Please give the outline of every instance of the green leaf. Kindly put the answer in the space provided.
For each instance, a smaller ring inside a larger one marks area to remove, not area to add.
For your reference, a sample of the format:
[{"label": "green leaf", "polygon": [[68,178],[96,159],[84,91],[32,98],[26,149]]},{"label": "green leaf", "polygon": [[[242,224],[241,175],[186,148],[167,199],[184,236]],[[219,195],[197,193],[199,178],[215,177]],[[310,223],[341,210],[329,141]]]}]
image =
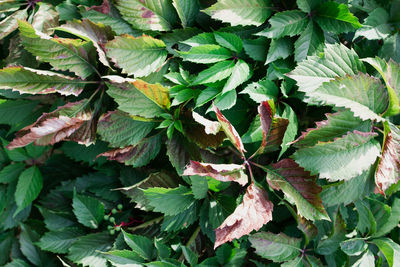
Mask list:
[{"label": "green leaf", "polygon": [[71,95],[78,96],[82,91],[86,84],[93,83],[84,81],[49,71],[38,70],[25,67],[7,67],[0,70],[0,89],[12,89],[13,91],[17,91],[21,93],[36,94],[46,94],[58,92],[63,95]]},{"label": "green leaf", "polygon": [[387,234],[393,229],[399,225],[400,217],[400,199],[396,198],[395,198],[391,206],[391,210],[390,215],[386,221],[381,222],[378,229],[376,230],[378,231],[371,236],[375,237],[379,237],[383,236]]},{"label": "green leaf", "polygon": [[210,101],[214,98],[220,93],[220,89],[212,87],[209,87],[201,91],[196,100],[196,107],[199,107],[205,104]]},{"label": "green leaf", "polygon": [[359,200],[355,202],[354,203],[354,204],[358,214],[358,220],[356,228],[361,234],[365,235],[367,232],[367,234],[376,233],[377,223],[372,212],[368,206],[368,202],[364,202],[364,201]]},{"label": "green leaf", "polygon": [[212,33],[204,32],[199,34],[198,34],[184,41],[181,41],[182,44],[186,44],[186,45],[194,47],[196,46],[213,44],[217,45],[218,44],[215,39],[215,35]]},{"label": "green leaf", "polygon": [[198,63],[208,64],[209,63],[214,63],[226,60],[232,57],[234,57],[233,56],[232,52],[225,48],[221,46],[212,44],[208,44],[206,45],[194,46],[187,52],[181,52],[179,53],[183,60]]},{"label": "green leaf", "polygon": [[345,222],[339,212],[337,212],[332,230],[329,236],[324,236],[319,242],[316,249],[317,253],[324,255],[329,255],[335,252],[339,247],[341,242],[346,239],[346,227]]},{"label": "green leaf", "polygon": [[355,238],[353,239],[349,239],[341,242],[340,245],[341,250],[350,256],[356,256],[361,255],[364,251],[368,249],[368,245],[363,238]]},{"label": "green leaf", "polygon": [[37,4],[38,8],[33,17],[32,26],[37,30],[46,34],[50,34],[54,33],[54,28],[58,26],[59,20],[59,15],[53,5],[42,2],[38,3]]},{"label": "green leaf", "polygon": [[234,0],[218,0],[215,4],[208,8],[203,11],[215,19],[220,20],[224,22],[229,23],[233,26],[240,25],[253,25],[258,26],[265,22],[271,13],[271,8],[269,0],[250,0],[246,1]]},{"label": "green leaf", "polygon": [[150,204],[150,205],[154,207],[154,211],[163,213],[170,216],[175,215],[188,208],[195,200],[191,191],[187,187],[183,186],[179,186],[178,188],[169,188],[155,187],[144,190],[144,193]]},{"label": "green leaf", "polygon": [[352,266],[357,267],[375,267],[375,257],[373,253],[369,250],[367,250],[362,256],[362,257],[355,262],[354,262]]},{"label": "green leaf", "polygon": [[41,251],[38,247],[34,245],[34,242],[38,241],[39,237],[40,237],[38,233],[31,229],[28,225],[24,224],[20,224],[21,231],[19,237],[20,249],[22,253],[30,262],[36,266],[43,266],[45,263],[51,266],[55,263]]},{"label": "green leaf", "polygon": [[118,111],[112,111],[103,116],[99,121],[97,131],[103,140],[108,142],[114,147],[124,147],[130,145],[137,145],[145,137],[146,137],[157,124],[153,122],[136,120],[124,112]]},{"label": "green leaf", "polygon": [[313,21],[309,21],[307,27],[302,32],[297,40],[295,41],[294,46],[295,61],[299,62],[307,58],[307,56],[315,55],[318,52],[322,52],[323,50],[325,38],[324,37],[323,32],[319,26]]},{"label": "green leaf", "polygon": [[198,220],[199,214],[199,210],[200,206],[198,201],[196,201],[186,209],[183,211],[175,215],[171,216],[165,216],[160,230],[170,232],[175,232],[183,229],[188,227]]},{"label": "green leaf", "polygon": [[154,257],[156,252],[152,240],[144,236],[134,235],[123,231],[124,240],[133,251],[146,260],[151,261]]},{"label": "green leaf", "polygon": [[316,145],[319,142],[326,142],[335,140],[337,138],[344,136],[347,132],[351,132],[356,130],[362,132],[367,132],[371,130],[372,124],[370,120],[364,121],[354,116],[352,112],[348,110],[344,110],[331,114],[325,114],[327,119],[323,121],[316,122],[316,127],[307,129],[295,142],[295,146],[300,148],[309,146],[308,147]]},{"label": "green leaf", "polygon": [[[196,78],[192,83],[192,85],[197,85],[202,84],[211,83],[226,79],[227,78],[231,75],[234,69],[234,61],[232,60],[229,60],[225,61],[219,62],[209,68],[206,69],[200,72]],[[1,87],[1,82],[0,85]]]},{"label": "green leaf", "polygon": [[16,163],[5,166],[0,172],[0,183],[10,183],[17,179],[25,168],[25,164],[23,163]]},{"label": "green leaf", "polygon": [[186,260],[189,264],[191,266],[196,266],[198,262],[198,257],[197,253],[192,251],[189,247],[183,246],[182,247],[182,251],[184,256]]},{"label": "green leaf", "polygon": [[[191,188],[195,199],[202,199],[206,198],[207,194],[209,188],[208,183],[206,179],[202,177],[197,175],[192,175],[194,176],[190,176],[191,184]],[[0,175],[1,177],[1,173]]]},{"label": "green leaf", "polygon": [[78,239],[78,237],[85,233],[78,228],[68,227],[60,230],[47,232],[41,238],[36,244],[43,250],[49,251],[55,253],[67,253],[72,244]]},{"label": "green leaf", "polygon": [[22,100],[7,100],[4,102],[0,103],[0,123],[2,124],[15,125],[19,123],[28,117],[30,113],[32,113],[39,102],[35,101],[30,101],[24,100],[20,99]]},{"label": "green leaf", "polygon": [[301,11],[309,13],[313,10],[321,3],[319,0],[296,0],[297,5]]},{"label": "green leaf", "polygon": [[235,34],[226,32],[214,32],[215,39],[218,44],[231,50],[237,53],[239,53],[242,51],[243,47],[243,43],[241,39]]},{"label": "green leaf", "polygon": [[15,238],[12,232],[10,231],[6,232],[2,232],[4,233],[0,234],[0,249],[3,253],[0,256],[0,264],[3,264],[3,266],[9,261],[9,257],[12,247],[13,242],[15,239]]},{"label": "green leaf", "polygon": [[200,10],[200,4],[198,0],[173,0],[172,3],[176,10],[181,21],[182,25],[184,28],[193,26],[196,20],[198,14]]},{"label": "green leaf", "polygon": [[18,207],[14,215],[20,212],[34,201],[38,196],[43,186],[43,180],[42,175],[38,167],[32,166],[21,173],[18,179],[18,182],[15,193],[15,201]]},{"label": "green leaf", "polygon": [[396,62],[400,62],[400,34],[398,33],[397,33],[389,37],[384,40],[384,43],[378,55],[388,60],[391,59],[395,60]]},{"label": "green leaf", "polygon": [[137,145],[114,149],[100,154],[97,156],[105,156],[109,160],[115,160],[122,163],[135,167],[139,167],[147,165],[149,162],[157,156],[161,148],[161,135],[157,135],[152,137],[142,139]]},{"label": "green leaf", "polygon": [[373,66],[381,75],[385,82],[386,86],[388,90],[389,98],[389,106],[384,115],[391,116],[400,113],[400,65],[392,60],[389,60],[389,62],[385,62],[385,61],[377,57],[373,58],[366,58],[362,60],[366,62]]},{"label": "green leaf", "polygon": [[357,30],[353,39],[355,39],[360,36],[364,37],[369,40],[386,39],[391,33],[391,26],[389,23],[389,15],[387,11],[383,8],[377,8],[373,10],[365,20],[362,27]]},{"label": "green leaf", "polygon": [[290,237],[282,233],[278,234],[274,234],[269,232],[259,232],[252,235],[249,238],[252,247],[256,249],[255,253],[262,257],[271,260],[275,262],[279,262],[291,260],[295,258],[300,255],[300,251],[301,239]]},{"label": "green leaf", "polygon": [[89,234],[78,238],[78,240],[73,243],[69,249],[68,259],[69,259],[78,264],[82,264],[83,266],[96,267],[107,267],[107,261],[104,257],[101,252],[107,251],[111,249],[112,244],[113,240],[108,232],[99,232],[97,233]]},{"label": "green leaf", "polygon": [[321,193],[321,197],[325,206],[328,207],[338,205],[340,204],[347,205],[373,193],[375,188],[374,178],[374,169],[372,166],[369,170],[365,171],[361,174],[347,181],[343,181],[336,183],[323,186],[323,190]]},{"label": "green leaf", "polygon": [[88,42],[92,42],[93,45],[96,49],[99,57],[99,61],[103,63],[105,66],[110,67],[110,65],[106,57],[104,46],[107,42],[107,41],[111,39],[113,35],[110,27],[104,25],[102,20],[100,23],[95,23],[87,19],[83,19],[82,21],[78,20],[69,21],[65,24],[55,29],[66,32],[77,36]]},{"label": "green leaf", "polygon": [[96,69],[92,62],[94,63],[93,44],[79,39],[55,38],[46,39],[40,36],[44,34],[37,32],[29,23],[22,21],[18,21],[21,34],[22,43],[26,49],[41,61],[50,63],[56,70],[71,71],[82,78],[85,79],[93,74],[96,70]]},{"label": "green leaf", "polygon": [[95,198],[77,194],[75,190],[72,203],[73,211],[79,222],[83,225],[96,230],[103,219],[104,213],[104,205],[100,201]]},{"label": "green leaf", "polygon": [[121,0],[116,3],[116,6],[120,12],[123,18],[132,25],[136,29],[145,30],[160,31],[168,31],[172,29],[173,24],[175,24],[177,18],[176,13],[172,5],[171,1],[165,0],[147,0],[143,1],[137,0]]},{"label": "green leaf", "polygon": [[[214,102],[213,102],[215,106],[221,110],[225,110],[230,109],[234,106],[235,106],[237,99],[237,95],[235,90],[231,90],[226,93],[222,94],[221,92],[215,99]],[[211,111],[211,106],[210,106],[207,112]]]},{"label": "green leaf", "polygon": [[326,31],[338,34],[339,33],[348,32],[358,28],[362,27],[358,20],[349,10],[347,5],[334,2],[325,2],[320,5],[317,10],[317,15],[315,18],[316,22],[320,25],[323,30]]},{"label": "green leaf", "polygon": [[141,266],[144,262],[143,258],[138,255],[134,252],[130,250],[114,250],[106,252],[103,255],[109,262],[113,264],[113,266],[119,267],[128,266]]},{"label": "green leaf", "polygon": [[264,30],[257,34],[258,35],[264,36],[269,38],[276,39],[286,36],[291,36],[291,37],[296,35],[301,34],[306,27],[308,20],[307,14],[303,12],[296,10],[290,10],[286,11],[277,13],[268,20],[271,26],[270,28]]},{"label": "green leaf", "polygon": [[399,265],[400,253],[400,246],[392,240],[388,238],[381,238],[379,239],[375,239],[371,241],[371,242],[375,244],[383,254],[385,257],[390,267]]},{"label": "green leaf", "polygon": [[75,218],[73,214],[69,212],[62,212],[50,210],[40,206],[36,206],[39,210],[43,218],[47,229],[51,231],[58,231],[63,228],[67,228],[73,226],[78,226],[78,222],[75,222]]},{"label": "green leaf", "polygon": [[319,194],[322,190],[320,186],[316,182],[316,177],[310,175],[310,173],[301,168],[297,163],[290,159],[284,159],[268,167],[267,176],[267,183],[274,189],[283,191],[289,201],[295,203],[299,214],[307,219],[314,221],[317,220],[330,220],[322,204],[322,201]]},{"label": "green leaf", "polygon": [[6,267],[29,267],[31,266],[24,261],[25,260],[19,259],[13,259],[13,260],[5,265],[3,266]]},{"label": "green leaf", "polygon": [[291,40],[286,37],[285,38],[275,39],[271,40],[270,46],[268,52],[267,58],[265,64],[268,64],[278,59],[285,59],[291,55],[293,51],[293,44]]},{"label": "green leaf", "polygon": [[365,72],[365,68],[362,62],[354,51],[349,49],[341,44],[334,44],[336,45],[327,44],[324,50],[323,56],[311,56],[307,57],[307,60],[300,62],[294,70],[285,75],[297,81],[296,82],[299,87],[299,91],[304,92],[311,92],[323,84],[323,83],[331,80],[338,76],[345,76],[346,74],[355,75],[361,72]]},{"label": "green leaf", "polygon": [[243,47],[246,54],[252,59],[256,61],[265,62],[267,54],[265,47],[267,47],[268,43],[268,39],[264,37],[259,37],[261,38],[253,39],[244,39],[243,42]]},{"label": "green leaf", "polygon": [[333,141],[321,142],[312,147],[303,148],[296,151],[293,157],[297,163],[313,175],[319,174],[319,178],[325,178],[331,181],[348,180],[360,174],[367,169],[373,164],[380,153],[380,146],[378,142],[372,138],[378,135],[372,132],[366,133],[356,131],[350,132],[346,135]]},{"label": "green leaf", "polygon": [[171,139],[166,142],[167,148],[166,152],[169,159],[172,165],[176,170],[179,175],[182,175],[184,168],[188,164],[190,159],[199,159],[200,157],[198,148],[195,144],[190,142],[184,137],[179,133],[173,135]]},{"label": "green leaf", "polygon": [[281,151],[280,151],[278,159],[284,154],[289,147],[291,142],[294,140],[297,134],[298,128],[298,122],[296,114],[290,106],[285,103],[285,108],[282,117],[287,119],[289,123],[287,126],[286,131],[284,131],[284,135],[281,144]]},{"label": "green leaf", "polygon": [[254,82],[246,86],[244,90],[239,93],[242,94],[248,94],[251,99],[257,103],[260,103],[264,101],[270,100],[274,100],[277,98],[279,90],[275,83],[267,79],[263,79],[256,82]]},{"label": "green leaf", "polygon": [[0,23],[0,40],[4,38],[10,34],[15,30],[18,28],[18,20],[24,20],[26,19],[28,14],[26,9],[22,10],[19,10],[12,14],[7,16]]},{"label": "green leaf", "polygon": [[223,89],[222,90],[222,94],[224,94],[230,91],[235,89],[240,85],[247,81],[249,79],[250,79],[252,73],[251,72],[249,65],[244,61],[240,59],[236,62],[236,63],[232,71],[232,73],[230,77],[227,81]]},{"label": "green leaf", "polygon": [[389,96],[387,91],[379,80],[369,75],[360,73],[358,76],[349,76],[335,79],[335,80],[324,84],[315,90],[306,94],[316,101],[320,101],[321,103],[338,107],[342,107],[350,109],[353,112],[354,116],[361,118],[363,120],[373,120],[382,121],[384,120],[380,115],[386,112],[389,105]]},{"label": "green leaf", "polygon": [[105,46],[107,50],[106,54],[118,67],[122,68],[122,73],[126,73],[129,75],[133,75],[136,77],[141,77],[146,76],[154,72],[164,64],[167,56],[166,44],[162,41],[149,36],[134,37],[129,35],[124,35],[122,36],[118,36],[113,40],[108,42]]}]

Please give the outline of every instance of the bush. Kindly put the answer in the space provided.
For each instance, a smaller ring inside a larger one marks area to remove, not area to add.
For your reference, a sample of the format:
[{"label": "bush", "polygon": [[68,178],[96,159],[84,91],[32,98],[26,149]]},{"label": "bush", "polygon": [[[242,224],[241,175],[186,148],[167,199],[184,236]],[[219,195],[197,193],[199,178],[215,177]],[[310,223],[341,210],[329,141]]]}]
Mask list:
[{"label": "bush", "polygon": [[273,266],[281,264],[285,266],[398,266],[400,262],[399,230],[400,214],[399,176],[400,170],[400,131],[398,127],[400,107],[400,1],[234,0],[103,0],[36,1],[8,0],[0,2],[1,69],[0,74],[0,265],[12,266]]}]

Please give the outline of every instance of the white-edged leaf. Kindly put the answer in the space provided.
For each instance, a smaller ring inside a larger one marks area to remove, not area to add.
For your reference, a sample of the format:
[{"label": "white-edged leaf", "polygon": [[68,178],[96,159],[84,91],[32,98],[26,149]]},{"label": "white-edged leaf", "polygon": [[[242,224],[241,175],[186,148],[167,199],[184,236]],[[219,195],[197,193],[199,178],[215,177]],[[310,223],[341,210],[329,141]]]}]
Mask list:
[{"label": "white-edged leaf", "polygon": [[227,81],[222,91],[222,95],[230,91],[235,89],[240,85],[247,81],[251,76],[251,71],[249,65],[243,60],[239,59],[236,63],[233,69],[232,73],[230,77]]}]

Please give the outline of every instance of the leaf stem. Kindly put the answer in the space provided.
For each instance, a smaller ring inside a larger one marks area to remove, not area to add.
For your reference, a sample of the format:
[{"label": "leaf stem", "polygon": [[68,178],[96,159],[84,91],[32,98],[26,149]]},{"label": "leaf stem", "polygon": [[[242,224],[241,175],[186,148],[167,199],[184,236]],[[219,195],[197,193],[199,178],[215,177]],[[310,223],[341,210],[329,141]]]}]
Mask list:
[{"label": "leaf stem", "polygon": [[165,216],[161,216],[159,217],[158,217],[149,221],[143,223],[137,226],[128,228],[126,229],[129,230],[131,232],[133,232],[139,229],[145,228],[152,225],[153,224],[159,223],[164,217]]}]

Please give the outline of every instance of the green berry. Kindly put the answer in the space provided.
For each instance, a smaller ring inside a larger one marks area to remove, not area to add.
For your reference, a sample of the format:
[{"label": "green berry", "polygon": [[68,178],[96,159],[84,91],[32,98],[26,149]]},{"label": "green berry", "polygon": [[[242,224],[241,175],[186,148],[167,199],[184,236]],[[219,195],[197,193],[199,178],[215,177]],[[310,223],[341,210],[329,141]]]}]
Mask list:
[{"label": "green berry", "polygon": [[109,226],[108,224],[107,229],[110,230],[114,229],[114,227],[110,225]]},{"label": "green berry", "polygon": [[103,219],[104,217],[104,220],[108,221],[107,220],[109,219],[109,215],[104,215]]},{"label": "green berry", "polygon": [[115,230],[113,229],[109,231],[110,235],[114,235],[115,234]]},{"label": "green berry", "polygon": [[110,217],[109,220],[112,224],[113,223],[115,222],[115,218],[114,217]]},{"label": "green berry", "polygon": [[121,227],[120,226],[116,226],[115,229],[116,231],[120,231],[121,229]]},{"label": "green berry", "polygon": [[122,204],[118,204],[117,207],[118,210],[122,210],[123,209],[123,205]]},{"label": "green berry", "polygon": [[118,212],[114,207],[111,212],[113,213],[111,214],[116,214]]}]

